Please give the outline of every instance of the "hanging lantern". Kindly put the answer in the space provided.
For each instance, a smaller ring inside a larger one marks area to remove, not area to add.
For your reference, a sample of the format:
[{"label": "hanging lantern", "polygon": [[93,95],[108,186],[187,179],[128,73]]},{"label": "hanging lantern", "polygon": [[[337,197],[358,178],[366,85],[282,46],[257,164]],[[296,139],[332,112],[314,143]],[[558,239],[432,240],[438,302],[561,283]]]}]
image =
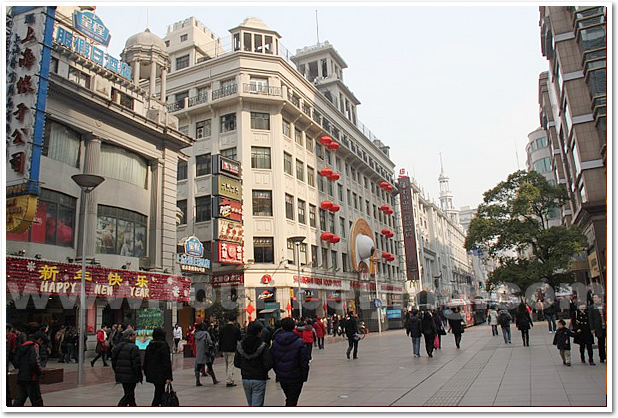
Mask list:
[{"label": "hanging lantern", "polygon": [[332,212],[338,212],[341,208],[340,206],[336,204],[332,204],[332,205],[328,210]]},{"label": "hanging lantern", "polygon": [[325,232],[321,234],[320,238],[324,241],[330,241],[333,239],[334,235],[333,233],[329,232]]},{"label": "hanging lantern", "polygon": [[391,255],[391,254],[387,252],[383,252],[382,255],[383,258],[385,259],[389,259]]},{"label": "hanging lantern", "polygon": [[389,206],[387,205],[383,205],[378,208],[382,211],[387,211],[389,208]]},{"label": "hanging lantern", "polygon": [[379,185],[380,188],[385,189],[390,185],[385,181],[382,181]]},{"label": "hanging lantern", "polygon": [[320,206],[323,209],[328,209],[333,206],[333,203],[330,201],[323,201]]},{"label": "hanging lantern", "polygon": [[327,149],[333,151],[335,151],[339,149],[340,145],[337,143],[333,141],[327,145]]},{"label": "hanging lantern", "polygon": [[392,238],[394,235],[395,234],[391,231],[389,231],[387,235],[389,238]]},{"label": "hanging lantern", "polygon": [[389,184],[386,190],[388,191],[392,191],[394,188],[393,186]]},{"label": "hanging lantern", "polygon": [[324,168],[320,170],[320,175],[327,177],[333,174],[333,170],[329,168]]},{"label": "hanging lantern", "polygon": [[335,235],[334,235],[330,241],[331,243],[335,244],[339,242],[340,242],[341,238],[339,236]]},{"label": "hanging lantern", "polygon": [[338,173],[333,173],[329,175],[328,174],[327,178],[332,181],[336,181],[339,180],[340,176],[340,174]]},{"label": "hanging lantern", "polygon": [[381,234],[387,236],[389,235],[390,231],[388,228],[384,228],[381,230]]},{"label": "hanging lantern", "polygon": [[392,262],[393,260],[394,262],[395,258],[392,254],[388,259],[388,261]]},{"label": "hanging lantern", "polygon": [[327,145],[328,146],[333,140],[330,136],[326,135],[324,135],[319,138],[319,142],[323,145]]},{"label": "hanging lantern", "polygon": [[394,211],[393,209],[389,208],[386,212],[387,215],[393,215]]}]

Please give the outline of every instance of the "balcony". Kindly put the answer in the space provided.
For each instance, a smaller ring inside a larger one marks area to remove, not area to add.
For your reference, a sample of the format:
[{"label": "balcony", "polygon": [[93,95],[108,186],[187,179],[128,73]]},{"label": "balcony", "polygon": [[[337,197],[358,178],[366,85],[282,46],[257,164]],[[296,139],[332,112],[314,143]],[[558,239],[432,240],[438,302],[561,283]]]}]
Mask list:
[{"label": "balcony", "polygon": [[177,101],[168,105],[167,106],[167,111],[171,113],[177,111],[181,110],[185,108],[185,103],[184,98],[183,100]]},{"label": "balcony", "polygon": [[189,97],[188,106],[190,107],[208,102],[208,93],[202,93],[198,95],[190,98]]},{"label": "balcony", "polygon": [[282,95],[282,91],[281,87],[276,87],[272,86],[251,84],[243,83],[243,93],[257,94],[261,95],[281,97]]},{"label": "balcony", "polygon": [[236,94],[237,94],[238,90],[236,84],[231,84],[233,85],[226,86],[219,89],[215,90],[212,91],[212,99],[213,101],[218,99]]}]

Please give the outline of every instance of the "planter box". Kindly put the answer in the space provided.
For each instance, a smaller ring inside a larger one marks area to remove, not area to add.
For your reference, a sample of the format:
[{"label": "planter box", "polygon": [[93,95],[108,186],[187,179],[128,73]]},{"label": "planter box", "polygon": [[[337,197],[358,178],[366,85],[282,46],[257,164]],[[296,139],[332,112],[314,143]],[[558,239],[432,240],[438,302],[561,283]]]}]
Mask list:
[{"label": "planter box", "polygon": [[51,368],[47,369],[44,369],[43,373],[41,377],[41,384],[51,384],[63,382],[64,376],[64,369],[60,368]]}]

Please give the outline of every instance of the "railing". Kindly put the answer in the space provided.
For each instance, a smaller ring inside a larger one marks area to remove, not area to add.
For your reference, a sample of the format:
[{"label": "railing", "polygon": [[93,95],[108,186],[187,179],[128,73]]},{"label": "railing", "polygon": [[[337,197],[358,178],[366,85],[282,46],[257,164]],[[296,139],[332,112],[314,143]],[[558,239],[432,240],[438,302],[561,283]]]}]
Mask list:
[{"label": "railing", "polygon": [[185,105],[185,103],[184,98],[183,100],[177,101],[168,105],[167,106],[167,111],[171,113],[172,112],[184,109]]},{"label": "railing", "polygon": [[216,100],[220,98],[232,95],[237,93],[238,89],[236,84],[234,84],[215,90],[212,91],[212,100]]},{"label": "railing", "polygon": [[263,85],[249,84],[244,83],[243,86],[243,93],[260,94],[270,96],[277,96],[282,97],[282,91],[281,87]]},{"label": "railing", "polygon": [[203,93],[196,96],[189,98],[188,105],[190,107],[200,104],[208,102],[208,93]]}]

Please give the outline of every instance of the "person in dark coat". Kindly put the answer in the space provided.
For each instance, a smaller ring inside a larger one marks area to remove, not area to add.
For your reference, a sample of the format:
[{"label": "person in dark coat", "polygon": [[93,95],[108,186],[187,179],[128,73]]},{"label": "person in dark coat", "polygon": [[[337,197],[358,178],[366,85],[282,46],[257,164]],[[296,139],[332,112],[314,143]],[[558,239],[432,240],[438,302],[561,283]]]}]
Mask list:
[{"label": "person in dark coat", "polygon": [[213,364],[215,359],[215,345],[213,340],[206,328],[206,326],[202,321],[196,325],[195,340],[196,349],[195,368],[196,386],[202,386],[200,379],[200,372],[206,365],[207,369],[207,373],[211,376],[214,386],[220,382],[216,378],[213,368]]},{"label": "person in dark coat", "polygon": [[262,340],[261,333],[264,327],[259,321],[253,321],[248,326],[247,331],[247,335],[242,341],[237,344],[234,360],[234,366],[240,369],[241,373],[244,392],[249,406],[263,406],[268,377],[268,372],[273,366],[273,359],[267,343]]},{"label": "person in dark coat", "polygon": [[48,361],[51,350],[51,340],[49,334],[49,326],[46,324],[42,324],[39,328],[39,332],[43,339],[42,343],[40,344],[39,351],[39,359],[41,367],[45,368]]},{"label": "person in dark coat", "polygon": [[353,359],[358,359],[358,353],[359,329],[358,320],[355,314],[350,311],[347,316],[345,322],[345,330],[346,336],[348,340],[348,348],[346,354],[347,358],[350,359],[350,354],[353,349]]},{"label": "person in dark coat", "polygon": [[412,338],[413,352],[414,357],[420,357],[420,344],[422,333],[422,324],[421,320],[418,316],[418,310],[414,309],[411,314],[407,322],[406,334]]},{"label": "person in dark coat", "polygon": [[40,389],[40,378],[43,372],[43,368],[40,362],[40,356],[39,351],[46,338],[42,332],[37,332],[30,340],[25,342],[18,348],[16,356],[16,363],[18,371],[17,380],[18,390],[16,399],[13,405],[19,407],[24,406],[27,399],[30,398],[31,406],[44,407]]},{"label": "person in dark coat", "polygon": [[425,311],[422,318],[421,323],[422,331],[425,341],[426,350],[429,357],[432,358],[433,356],[434,344],[434,340],[437,334],[437,329],[433,317],[429,311]]},{"label": "person in dark coat", "polygon": [[557,306],[551,298],[546,298],[544,302],[545,308],[543,312],[548,324],[549,333],[556,332],[557,328],[556,329],[556,324]]},{"label": "person in dark coat", "polygon": [[119,402],[117,406],[136,406],[135,394],[135,390],[137,383],[142,383],[143,379],[140,354],[139,349],[134,343],[137,335],[133,329],[128,329],[123,332],[123,340],[116,346],[112,352],[112,367],[115,373],[116,382],[123,385],[124,395]]},{"label": "person in dark coat", "polygon": [[511,334],[510,325],[512,321],[512,316],[506,308],[501,308],[498,312],[498,317],[497,319],[498,323],[501,327],[504,340],[506,344],[511,344]]},{"label": "person in dark coat", "polygon": [[220,345],[220,350],[223,354],[226,370],[226,387],[233,387],[237,385],[234,382],[234,359],[237,345],[242,339],[240,328],[236,322],[236,315],[231,315],[228,319],[227,324],[222,327],[220,331],[219,341]]},{"label": "person in dark coat", "polygon": [[444,325],[441,317],[437,310],[434,309],[432,312],[432,316],[435,324],[438,338],[438,349],[441,349],[441,336],[446,334],[446,332],[444,329]]},{"label": "person in dark coat", "polygon": [[143,369],[146,381],[153,384],[155,388],[153,400],[150,406],[162,406],[163,398],[165,391],[165,386],[173,381],[171,358],[170,350],[166,340],[166,333],[164,329],[160,327],[153,330],[153,339],[148,345],[145,351]]},{"label": "person in dark coat", "polygon": [[563,361],[563,364],[570,367],[571,365],[571,356],[570,352],[571,348],[570,341],[570,337],[576,335],[566,327],[566,322],[561,319],[558,322],[558,327],[556,331],[554,336],[553,345],[556,345],[560,352],[561,357]]},{"label": "person in dark coat", "polygon": [[275,335],[271,349],[270,348],[274,364],[274,369],[278,380],[286,396],[286,401],[285,406],[296,406],[304,383],[308,380],[310,355],[308,349],[303,341],[294,331],[295,327],[295,321],[291,318],[284,318],[281,322],[282,330]]},{"label": "person in dark coat", "polygon": [[521,302],[517,309],[516,316],[516,326],[520,331],[522,335],[523,345],[525,346],[529,346],[529,331],[533,324],[530,314],[525,303]]},{"label": "person in dark coat", "polygon": [[459,350],[460,347],[462,335],[464,332],[464,326],[463,322],[464,322],[463,318],[459,312],[459,308],[455,307],[452,312],[452,313],[448,315],[448,320],[449,328],[450,332],[452,332],[454,336],[456,346]]},{"label": "person in dark coat", "polygon": [[589,313],[585,302],[580,302],[578,309],[575,313],[572,327],[575,334],[574,342],[580,345],[580,355],[582,363],[585,363],[585,351],[588,351],[589,364],[592,366],[596,365],[593,359],[593,350],[592,346],[594,342],[594,337],[592,333],[589,318]]},{"label": "person in dark coat", "polygon": [[607,314],[605,306],[602,299],[599,295],[595,294],[592,296],[593,300],[593,304],[589,309],[589,321],[591,330],[596,337],[599,352],[600,362],[604,363],[606,359],[606,351],[605,347],[606,337],[606,324]]}]

